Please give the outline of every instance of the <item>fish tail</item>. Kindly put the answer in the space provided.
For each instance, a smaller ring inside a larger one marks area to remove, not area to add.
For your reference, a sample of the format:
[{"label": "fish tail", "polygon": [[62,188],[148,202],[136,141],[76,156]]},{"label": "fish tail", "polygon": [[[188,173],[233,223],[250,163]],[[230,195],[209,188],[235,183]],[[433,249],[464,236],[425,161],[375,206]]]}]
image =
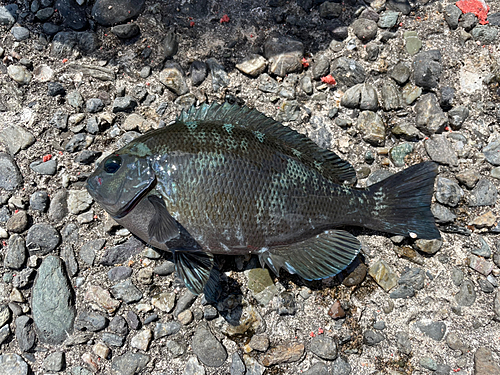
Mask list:
[{"label": "fish tail", "polygon": [[368,192],[372,201],[367,220],[364,225],[371,229],[422,239],[431,239],[440,238],[440,233],[436,226],[434,217],[430,209],[431,201],[434,189],[434,181],[438,172],[437,165],[432,162],[424,162],[412,166],[383,180],[369,187]]}]

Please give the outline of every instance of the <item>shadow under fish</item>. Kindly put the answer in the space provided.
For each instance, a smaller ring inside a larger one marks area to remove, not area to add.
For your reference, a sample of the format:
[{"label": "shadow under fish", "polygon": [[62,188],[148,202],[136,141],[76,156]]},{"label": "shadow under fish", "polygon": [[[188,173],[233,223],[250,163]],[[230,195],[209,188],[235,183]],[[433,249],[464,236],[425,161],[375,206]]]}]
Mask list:
[{"label": "shadow under fish", "polygon": [[267,265],[277,276],[282,268],[307,280],[317,280],[335,276],[349,265],[360,251],[361,243],[356,237],[339,227],[358,226],[389,233],[423,239],[440,238],[430,206],[438,166],[432,162],[425,162],[412,166],[365,189],[355,189],[356,175],[353,167],[334,153],[321,148],[308,138],[253,109],[236,105],[212,103],[190,108],[167,127],[151,131],[137,138],[102,161],[87,181],[87,188],[92,197],[120,224],[152,246],[172,252],[176,270],[191,292],[198,294],[204,291],[208,300],[215,298],[220,290],[220,281],[213,254],[238,255],[257,253],[262,266]]}]

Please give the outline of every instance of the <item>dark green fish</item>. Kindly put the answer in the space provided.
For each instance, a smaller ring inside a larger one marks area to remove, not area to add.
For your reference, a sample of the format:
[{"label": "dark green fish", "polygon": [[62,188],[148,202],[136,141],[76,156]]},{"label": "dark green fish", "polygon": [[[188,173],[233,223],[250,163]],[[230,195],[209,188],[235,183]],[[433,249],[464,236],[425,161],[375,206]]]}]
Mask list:
[{"label": "dark green fish", "polygon": [[260,261],[277,274],[281,268],[311,281],[334,276],[347,267],[357,255],[361,246],[359,240],[346,231],[334,228],[353,225],[415,238],[432,239],[440,236],[430,209],[437,168],[434,163],[427,162],[412,166],[366,189],[356,189],[351,186],[356,177],[353,167],[330,151],[322,149],[308,138],[254,110],[234,105],[213,103],[183,112],[173,124],[141,136],[105,159],[87,181],[88,190],[95,200],[119,223],[152,246],[173,252],[176,270],[192,293],[200,294],[209,280],[214,261],[212,254],[258,254]]}]

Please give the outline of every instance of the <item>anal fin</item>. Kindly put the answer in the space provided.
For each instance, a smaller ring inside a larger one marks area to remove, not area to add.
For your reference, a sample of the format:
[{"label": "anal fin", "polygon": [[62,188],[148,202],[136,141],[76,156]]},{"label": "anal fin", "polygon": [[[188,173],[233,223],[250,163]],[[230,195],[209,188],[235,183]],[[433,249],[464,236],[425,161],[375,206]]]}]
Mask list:
[{"label": "anal fin", "polygon": [[186,286],[192,293],[197,295],[203,292],[205,286],[209,280],[211,272],[214,263],[212,254],[200,250],[186,251],[176,250],[178,251],[173,250],[173,255],[176,271],[179,276],[184,282]]},{"label": "anal fin", "polygon": [[359,252],[361,245],[358,239],[346,231],[340,230],[328,230],[318,235],[294,244],[285,246],[273,247],[258,256],[262,265],[266,264],[274,273],[278,274],[280,268],[286,269],[289,273],[296,274],[307,280],[317,280],[335,276],[343,270],[352,262]]}]

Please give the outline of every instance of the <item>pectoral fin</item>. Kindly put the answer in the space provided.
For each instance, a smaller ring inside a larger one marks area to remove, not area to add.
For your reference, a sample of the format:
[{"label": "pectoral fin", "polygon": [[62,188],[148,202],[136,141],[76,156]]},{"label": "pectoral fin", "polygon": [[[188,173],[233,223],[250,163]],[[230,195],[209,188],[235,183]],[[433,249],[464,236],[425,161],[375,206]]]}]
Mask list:
[{"label": "pectoral fin", "polygon": [[316,236],[294,244],[286,246],[274,247],[259,255],[261,264],[267,264],[274,273],[278,274],[280,267],[293,274],[297,274],[307,280],[317,280],[335,276],[343,270],[352,262],[359,252],[361,245],[358,239],[346,231],[340,230],[328,230]]},{"label": "pectoral fin", "polygon": [[178,236],[179,232],[178,226],[176,221],[170,214],[167,209],[164,200],[155,195],[149,195],[148,199],[154,208],[154,215],[148,226],[148,234],[150,239],[154,239],[160,243],[164,243]]},{"label": "pectoral fin", "polygon": [[206,284],[210,277],[214,262],[211,254],[199,250],[189,251],[184,251],[178,250],[173,252],[175,267],[177,273],[184,282],[187,288],[193,293],[197,295],[203,292]]}]

